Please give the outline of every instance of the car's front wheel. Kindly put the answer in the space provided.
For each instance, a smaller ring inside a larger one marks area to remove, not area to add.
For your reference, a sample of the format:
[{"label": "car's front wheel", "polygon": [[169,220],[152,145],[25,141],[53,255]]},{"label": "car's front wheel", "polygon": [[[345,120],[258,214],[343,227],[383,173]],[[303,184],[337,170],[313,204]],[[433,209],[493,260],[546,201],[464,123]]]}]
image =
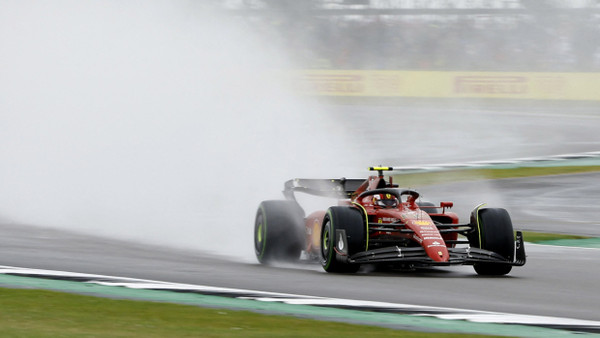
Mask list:
[{"label": "car's front wheel", "polygon": [[[513,261],[514,257],[515,244],[513,228],[511,219],[507,211],[501,208],[485,208],[475,210],[471,218],[472,225],[476,230],[469,237],[469,241],[471,246],[494,252],[505,258],[508,261]],[[474,264],[475,271],[480,275],[504,275],[509,273],[512,268],[512,264],[500,263],[478,263]]]},{"label": "car's front wheel", "polygon": [[365,249],[366,233],[366,225],[362,213],[357,208],[337,206],[328,208],[324,218],[321,235],[321,243],[322,265],[325,271],[330,272],[356,272],[360,268],[360,264],[353,264],[348,262],[348,257]]}]

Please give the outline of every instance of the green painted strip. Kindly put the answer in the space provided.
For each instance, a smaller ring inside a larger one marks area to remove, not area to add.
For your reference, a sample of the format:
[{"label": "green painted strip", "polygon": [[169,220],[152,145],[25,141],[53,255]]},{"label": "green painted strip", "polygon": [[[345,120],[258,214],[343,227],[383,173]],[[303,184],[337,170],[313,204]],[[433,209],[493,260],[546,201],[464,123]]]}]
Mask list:
[{"label": "green painted strip", "polygon": [[558,160],[522,162],[518,163],[511,164],[507,164],[493,165],[481,167],[479,169],[485,168],[502,169],[510,169],[526,167],[551,167],[574,166],[600,166],[600,157],[594,157],[592,158],[586,158],[567,160]]},{"label": "green painted strip", "polygon": [[581,239],[566,239],[556,240],[542,241],[535,243],[538,244],[548,245],[565,246],[577,247],[590,248],[600,248],[600,238],[596,237],[597,238]]},{"label": "green painted strip", "polygon": [[282,315],[295,316],[330,321],[349,321],[355,323],[384,326],[416,331],[439,331],[527,337],[567,337],[572,336],[583,337],[596,335],[529,326],[482,323],[454,320],[446,320],[430,317],[342,309],[303,305],[293,305],[281,303],[239,299],[180,292],[136,289],[121,287],[108,286],[86,283],[6,275],[0,274],[0,286],[34,288],[92,295],[106,297],[175,303],[227,309],[242,310]]}]

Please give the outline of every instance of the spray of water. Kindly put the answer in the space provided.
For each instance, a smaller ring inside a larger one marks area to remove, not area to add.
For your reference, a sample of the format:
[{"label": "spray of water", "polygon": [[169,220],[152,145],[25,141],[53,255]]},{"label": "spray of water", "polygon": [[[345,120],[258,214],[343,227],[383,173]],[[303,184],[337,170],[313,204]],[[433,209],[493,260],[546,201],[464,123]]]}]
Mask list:
[{"label": "spray of water", "polygon": [[252,256],[252,229],[255,209],[261,199],[279,198],[283,181],[295,176],[321,176],[337,172],[329,169],[344,164],[343,136],[332,134],[331,123],[316,104],[295,97],[287,91],[285,82],[268,75],[290,66],[280,52],[229,18],[221,16],[205,6],[175,1],[117,1],[85,2],[68,0],[38,3],[4,0],[0,6],[0,216],[7,220],[164,245],[204,250],[232,256]]}]

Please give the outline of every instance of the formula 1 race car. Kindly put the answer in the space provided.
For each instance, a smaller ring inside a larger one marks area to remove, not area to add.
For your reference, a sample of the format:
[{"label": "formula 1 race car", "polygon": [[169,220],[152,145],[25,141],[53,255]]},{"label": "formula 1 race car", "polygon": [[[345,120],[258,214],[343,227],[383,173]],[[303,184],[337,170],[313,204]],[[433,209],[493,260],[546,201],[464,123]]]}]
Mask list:
[{"label": "formula 1 race car", "polygon": [[[504,275],[510,272],[513,266],[524,266],[526,259],[522,233],[518,231],[514,233],[510,216],[505,209],[477,207],[472,211],[469,223],[460,223],[457,215],[446,210],[453,206],[453,202],[442,202],[438,205],[422,200],[418,192],[411,189],[401,189],[393,183],[391,175],[387,181],[382,172],[394,169],[390,167],[371,167],[370,171],[378,171],[378,176],[370,176],[366,179],[295,179],[284,182],[284,200],[261,201],[256,215],[254,234],[255,253],[259,262],[265,264],[275,261],[294,261],[304,259],[318,260],[327,272],[356,272],[362,264],[392,265],[407,268],[428,266],[472,265],[479,275]],[[329,207],[326,211],[315,211],[307,215],[295,197],[296,192],[338,199],[338,205]]]}]

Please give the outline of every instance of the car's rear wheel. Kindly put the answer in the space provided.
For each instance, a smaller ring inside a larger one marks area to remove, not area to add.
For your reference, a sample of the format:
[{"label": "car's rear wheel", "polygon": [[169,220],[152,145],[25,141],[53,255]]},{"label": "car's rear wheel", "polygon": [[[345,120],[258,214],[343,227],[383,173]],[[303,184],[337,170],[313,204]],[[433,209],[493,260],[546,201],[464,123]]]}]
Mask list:
[{"label": "car's rear wheel", "polygon": [[321,243],[322,265],[325,271],[330,272],[356,272],[360,268],[360,264],[353,264],[348,262],[348,257],[354,254],[365,250],[366,240],[366,226],[362,212],[355,208],[351,207],[334,206],[328,209],[324,217],[321,235]]},{"label": "car's rear wheel", "polygon": [[266,264],[275,261],[295,261],[299,259],[301,252],[305,245],[304,222],[304,212],[300,206],[295,201],[279,200],[274,200],[270,201],[264,201],[259,205],[255,219],[254,238],[255,253],[259,262]]},{"label": "car's rear wheel", "polygon": [[[476,247],[497,253],[509,261],[513,262],[515,245],[513,228],[511,219],[507,211],[501,208],[487,208],[475,210],[471,218],[471,222],[476,231],[469,236],[469,241],[471,246]],[[475,271],[480,275],[504,275],[509,273],[512,268],[512,264],[498,263],[478,263],[474,264]]]}]

